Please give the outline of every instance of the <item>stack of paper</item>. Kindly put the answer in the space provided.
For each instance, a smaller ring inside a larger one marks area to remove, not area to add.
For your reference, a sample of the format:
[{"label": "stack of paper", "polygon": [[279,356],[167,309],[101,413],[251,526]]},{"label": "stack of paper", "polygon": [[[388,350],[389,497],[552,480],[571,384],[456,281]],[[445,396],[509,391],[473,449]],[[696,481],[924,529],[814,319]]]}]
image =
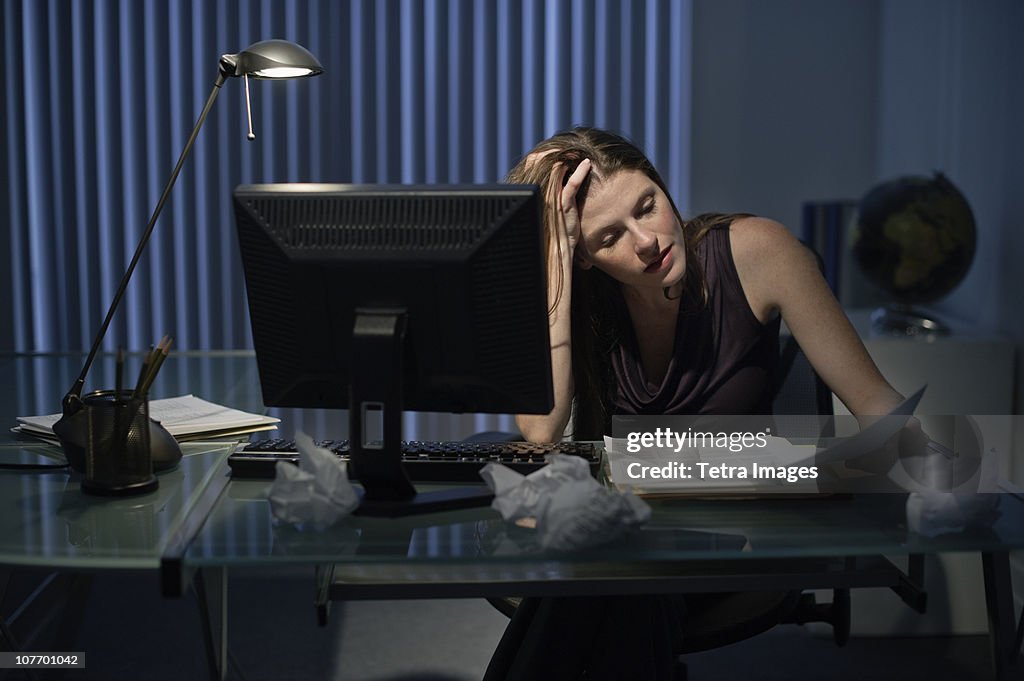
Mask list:
[{"label": "stack of paper", "polygon": [[[281,419],[237,410],[190,395],[149,401],[150,417],[161,424],[173,436],[180,441],[234,436],[260,431],[273,430]],[[61,417],[61,413],[41,416],[26,416],[17,418],[19,425],[12,428],[13,432],[29,435],[56,442],[53,426]]]}]

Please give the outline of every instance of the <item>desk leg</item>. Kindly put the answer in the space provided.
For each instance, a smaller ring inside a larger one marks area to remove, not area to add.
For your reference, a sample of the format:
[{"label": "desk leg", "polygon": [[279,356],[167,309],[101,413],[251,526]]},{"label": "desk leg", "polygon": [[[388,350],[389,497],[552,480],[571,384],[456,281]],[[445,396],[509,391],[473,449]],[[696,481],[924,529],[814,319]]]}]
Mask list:
[{"label": "desk leg", "polygon": [[[29,650],[75,650],[88,600],[93,584],[93,577],[87,574],[66,574],[55,572],[41,577],[36,572],[21,572],[15,569],[0,569],[0,649],[9,652],[23,652],[26,646]],[[22,669],[17,672],[0,670],[0,681],[13,672],[14,677],[35,680],[41,678],[63,678],[64,669],[38,673],[31,669]],[[20,595],[13,597],[8,591],[13,579],[20,584],[20,589],[13,589]],[[25,636],[23,641],[15,631],[16,627]]]},{"label": "desk leg", "polygon": [[1009,554],[1005,552],[982,552],[982,561],[989,626],[990,641],[996,681],[1010,680],[1018,667],[1019,651],[1016,644],[1014,609],[1014,597],[1009,565]]},{"label": "desk leg", "polygon": [[203,568],[197,571],[194,581],[194,586],[200,611],[205,646],[211,681],[226,681],[228,670],[228,658],[227,568]]},{"label": "desk leg", "polygon": [[315,568],[316,591],[315,604],[318,626],[323,627],[327,626],[330,611],[331,601],[331,596],[330,591],[334,576],[335,568],[334,564],[327,565],[317,564]]}]

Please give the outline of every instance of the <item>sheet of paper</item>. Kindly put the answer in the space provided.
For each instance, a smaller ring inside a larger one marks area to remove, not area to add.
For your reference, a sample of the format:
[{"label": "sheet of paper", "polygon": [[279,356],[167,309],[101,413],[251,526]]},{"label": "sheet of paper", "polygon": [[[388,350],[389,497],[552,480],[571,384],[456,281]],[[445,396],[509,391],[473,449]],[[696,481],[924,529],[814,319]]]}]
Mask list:
[{"label": "sheet of paper", "polygon": [[[193,395],[184,395],[176,397],[153,400],[149,402],[150,417],[159,422],[175,437],[191,436],[222,431],[237,431],[243,429],[261,430],[273,427],[280,419],[263,415],[246,412],[204,400]],[[42,437],[53,437],[53,426],[61,417],[61,414],[17,417],[22,432],[38,435]]]}]

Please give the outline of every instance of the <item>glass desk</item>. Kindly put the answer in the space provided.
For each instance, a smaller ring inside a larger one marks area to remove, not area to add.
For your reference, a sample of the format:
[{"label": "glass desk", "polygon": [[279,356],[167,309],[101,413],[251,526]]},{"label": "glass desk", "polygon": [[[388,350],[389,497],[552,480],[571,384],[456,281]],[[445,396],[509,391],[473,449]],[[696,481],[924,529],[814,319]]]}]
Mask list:
[{"label": "glass desk", "polygon": [[[5,518],[0,533],[0,564],[64,569],[161,568],[165,594],[180,593],[194,571],[222,590],[213,599],[225,603],[228,572],[235,570],[255,571],[290,565],[317,566],[322,615],[332,599],[660,593],[733,590],[891,587],[913,607],[923,607],[920,555],[943,552],[981,552],[997,679],[1019,673],[1009,551],[1024,548],[1024,501],[1012,494],[999,495],[998,513],[985,526],[929,539],[907,531],[903,495],[889,494],[802,499],[719,500],[655,500],[651,521],[635,533],[595,549],[571,553],[542,552],[531,530],[507,524],[488,507],[395,519],[351,517],[322,532],[273,523],[263,481],[229,480],[225,460],[230,446],[199,444],[186,449],[190,454],[152,497],[103,503],[82,497],[65,473],[3,474]],[[255,358],[249,353],[188,353],[170,356],[155,386],[155,397],[189,393],[243,410],[262,411]],[[12,426],[16,415],[54,412],[81,364],[81,355],[0,357],[0,380],[14,389],[2,393],[0,405]],[[104,387],[113,383],[113,358],[103,357],[94,367],[90,385]],[[8,437],[0,453],[15,457],[36,457],[42,452]],[[226,656],[220,654],[217,674],[224,675]],[[225,641],[226,621],[220,622],[219,639]],[[330,420],[344,424],[336,411]]]},{"label": "glass desk", "polygon": [[[37,598],[62,605],[62,620],[77,618],[84,602],[65,602],[63,593],[50,596],[48,590],[57,590],[55,575],[62,579],[101,572],[134,572],[166,579],[170,573],[164,566],[168,556],[180,556],[228,484],[225,461],[235,445],[225,442],[183,443],[183,459],[177,468],[158,475],[159,488],[149,494],[121,498],[88,496],[80,492],[79,479],[66,469],[0,470],[0,594],[23,603],[3,615],[15,617]],[[17,416],[56,413],[62,397],[77,376],[85,355],[71,354],[0,355],[0,412],[7,424],[0,434],[0,463],[53,465],[64,460],[60,448],[31,439],[22,439],[10,432]],[[157,398],[192,392],[217,402],[250,411],[263,411],[253,354],[229,352],[221,353],[180,353],[168,358],[150,396]],[[89,376],[88,389],[110,387],[114,384],[115,357],[100,354]],[[142,353],[129,353],[127,368],[132,377],[141,363]],[[5,620],[0,620],[0,633],[10,643],[15,639]],[[173,574],[180,594],[188,574]],[[201,614],[210,620],[203,598],[199,601]],[[208,653],[212,669],[217,661]],[[207,653],[213,648],[207,636]]]},{"label": "glass desk", "polygon": [[990,525],[928,539],[906,530],[905,495],[883,494],[822,498],[738,500],[654,500],[652,519],[635,533],[600,547],[573,553],[542,552],[532,531],[505,522],[491,509],[465,510],[396,519],[350,517],[321,532],[274,523],[265,495],[267,482],[233,481],[183,557],[185,565],[201,569],[252,568],[292,565],[318,566],[320,616],[324,618],[333,599],[433,598],[661,593],[791,589],[890,587],[915,609],[925,606],[921,557],[928,553],[974,551],[982,553],[997,678],[1011,678],[1016,653],[1013,596],[1007,551],[1024,547],[1024,501],[1011,494],[999,495],[998,515]]},{"label": "glass desk", "polygon": [[[182,445],[184,456],[179,466],[158,476],[159,488],[151,493],[123,498],[90,496],[79,491],[79,477],[70,475],[66,470],[34,471],[0,470],[0,565],[79,571],[102,569],[157,570],[162,558],[187,524],[209,489],[217,487],[223,464],[234,447],[220,443],[192,443]],[[51,445],[0,441],[0,463],[52,463],[59,460],[59,450]]]},{"label": "glass desk", "polygon": [[[8,650],[21,650],[12,621],[22,622],[19,613],[35,609],[36,603],[60,603],[59,637],[74,634],[79,626],[92,580],[88,575],[100,572],[142,572],[165,578],[169,571],[161,568],[166,555],[179,555],[198,527],[196,519],[205,517],[223,491],[228,479],[222,474],[233,445],[222,443],[183,443],[183,459],[175,469],[158,474],[159,487],[150,493],[129,497],[97,497],[81,493],[79,477],[64,470],[0,470],[0,599],[6,604],[10,599],[13,610],[3,612],[1,632]],[[0,464],[52,464],[60,460],[60,450],[54,446],[13,441],[5,437],[0,443]],[[200,616],[209,622],[207,602],[200,600]],[[207,656],[211,669],[219,666],[219,660],[212,653]],[[116,659],[116,652],[105,651],[107,659]]]}]

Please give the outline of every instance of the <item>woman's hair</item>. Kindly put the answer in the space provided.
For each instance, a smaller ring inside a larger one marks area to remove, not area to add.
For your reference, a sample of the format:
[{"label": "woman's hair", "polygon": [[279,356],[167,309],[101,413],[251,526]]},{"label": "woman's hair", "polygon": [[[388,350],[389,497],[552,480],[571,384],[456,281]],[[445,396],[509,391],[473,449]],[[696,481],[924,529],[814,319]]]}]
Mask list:
[{"label": "woman's hair", "polygon": [[[683,284],[684,305],[702,306],[707,303],[704,277],[696,258],[696,246],[711,228],[731,222],[737,215],[705,214],[688,221],[683,220],[662,178],[643,152],[627,139],[615,133],[589,127],[577,127],[544,140],[510,170],[506,178],[508,183],[540,185],[545,197],[554,167],[561,162],[566,168],[563,184],[583,159],[590,159],[593,167],[577,193],[577,203],[582,212],[592,177],[608,178],[621,171],[637,170],[644,173],[663,191],[682,227],[686,262],[686,273]],[[609,428],[614,381],[610,357],[626,334],[632,333],[631,322],[619,283],[596,268],[584,269],[574,264],[572,276],[573,291],[571,308],[572,366],[576,403],[572,431],[576,439],[599,440]],[[558,243],[552,231],[554,206],[549,206],[545,218],[545,234],[546,252],[550,255],[552,245]],[[566,284],[561,278],[561,268],[554,268],[560,279],[554,283],[556,293],[553,301],[558,302]]]}]

